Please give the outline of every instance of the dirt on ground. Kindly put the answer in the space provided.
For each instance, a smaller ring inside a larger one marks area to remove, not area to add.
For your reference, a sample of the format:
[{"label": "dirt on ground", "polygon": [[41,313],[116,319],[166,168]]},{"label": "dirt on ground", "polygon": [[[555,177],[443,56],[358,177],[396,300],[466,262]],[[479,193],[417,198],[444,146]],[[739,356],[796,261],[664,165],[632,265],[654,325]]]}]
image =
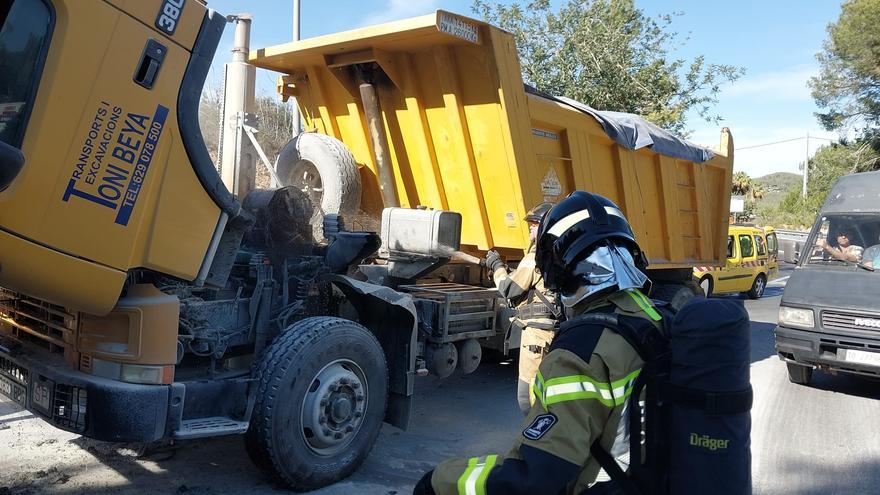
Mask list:
[{"label": "dirt on ground", "polygon": [[[224,495],[292,493],[273,482],[252,464],[245,450],[242,436],[234,436],[177,443],[123,444],[101,442],[58,430],[0,395],[0,495],[76,494],[117,495],[151,494]],[[349,478],[331,486],[310,493],[321,495],[408,495],[418,479],[438,462],[449,457],[506,451],[522,418],[515,401],[516,366],[509,363],[482,366],[472,375],[455,375],[444,380],[428,377],[417,380],[410,430],[405,431],[384,424],[376,445],[362,467]]]}]

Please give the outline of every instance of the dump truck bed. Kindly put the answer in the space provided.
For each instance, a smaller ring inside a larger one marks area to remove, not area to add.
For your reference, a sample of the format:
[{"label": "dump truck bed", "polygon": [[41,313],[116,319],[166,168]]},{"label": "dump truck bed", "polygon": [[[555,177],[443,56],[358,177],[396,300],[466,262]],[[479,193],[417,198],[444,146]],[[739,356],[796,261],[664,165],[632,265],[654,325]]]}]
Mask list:
[{"label": "dump truck bed", "polygon": [[421,206],[462,212],[462,249],[474,252],[496,247],[511,255],[526,250],[529,235],[522,219],[529,208],[542,201],[557,201],[577,188],[604,194],[622,207],[654,268],[688,268],[697,264],[723,263],[733,160],[733,144],[729,132],[722,130],[719,148],[701,163],[658,153],[649,148],[631,150],[614,141],[596,118],[566,102],[524,90],[513,35],[485,23],[439,10],[431,15],[261,49],[250,53],[250,61],[257,66],[286,74],[278,90],[284,95],[296,97],[307,128],[343,140],[362,167],[364,190],[361,209],[376,215],[382,206],[376,164],[358,85],[366,80],[377,87],[400,205]]}]

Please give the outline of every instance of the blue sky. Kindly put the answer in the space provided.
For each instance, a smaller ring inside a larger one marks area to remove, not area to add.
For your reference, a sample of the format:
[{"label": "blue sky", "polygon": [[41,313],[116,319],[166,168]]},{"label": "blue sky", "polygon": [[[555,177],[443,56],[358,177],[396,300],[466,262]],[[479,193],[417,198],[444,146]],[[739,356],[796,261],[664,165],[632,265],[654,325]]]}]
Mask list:
[{"label": "blue sky", "polygon": [[[709,62],[731,64],[746,68],[746,75],[734,84],[723,87],[715,111],[725,119],[720,125],[708,124],[694,115],[687,120],[693,142],[715,147],[721,126],[731,127],[737,149],[811,135],[809,153],[838,135],[821,130],[813,114],[816,109],[806,84],[809,77],[818,73],[815,54],[820,51],[826,35],[826,26],[840,15],[840,2],[829,0],[743,0],[736,2],[685,0],[636,0],[636,5],[650,15],[682,12],[672,23],[684,43],[672,55],[689,59],[702,53]],[[301,35],[305,38],[428,13],[437,8],[472,16],[470,0],[302,0]],[[292,0],[209,0],[210,7],[224,14],[251,12],[254,16],[251,46],[256,48],[288,42],[292,39]],[[780,171],[799,173],[798,167],[808,152],[806,139],[769,146],[737,150],[734,169],[758,176]],[[232,30],[230,25],[215,61],[212,79],[217,85],[222,72],[222,64],[231,58]],[[275,75],[261,70],[257,76],[259,92],[273,92]]]}]

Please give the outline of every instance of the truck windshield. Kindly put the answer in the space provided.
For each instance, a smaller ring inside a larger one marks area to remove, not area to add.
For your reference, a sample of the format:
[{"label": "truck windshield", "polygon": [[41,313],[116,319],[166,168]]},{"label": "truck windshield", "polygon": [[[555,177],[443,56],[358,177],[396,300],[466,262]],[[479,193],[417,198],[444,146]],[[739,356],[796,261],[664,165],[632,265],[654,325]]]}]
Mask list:
[{"label": "truck windshield", "polygon": [[823,216],[818,219],[809,238],[809,243],[812,247],[804,258],[806,264],[819,264],[846,267],[852,267],[859,264],[867,268],[877,268],[876,273],[880,273],[880,214],[858,214],[846,215],[842,214]]},{"label": "truck windshield", "polygon": [[15,147],[20,147],[39,80],[39,75],[50,34],[52,22],[52,13],[44,0],[0,0],[0,141]]}]

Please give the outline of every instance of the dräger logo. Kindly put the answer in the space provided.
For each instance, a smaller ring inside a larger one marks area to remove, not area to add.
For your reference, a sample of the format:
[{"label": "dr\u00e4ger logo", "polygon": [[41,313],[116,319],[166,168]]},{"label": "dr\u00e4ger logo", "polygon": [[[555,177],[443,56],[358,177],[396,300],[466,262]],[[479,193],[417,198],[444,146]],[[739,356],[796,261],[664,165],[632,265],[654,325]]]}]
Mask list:
[{"label": "dr\u00e4ger logo", "polygon": [[854,318],[854,325],[857,326],[867,327],[874,328],[880,328],[880,320],[876,319],[866,318]]},{"label": "dr\u00e4ger logo", "polygon": [[707,435],[700,435],[696,433],[690,433],[690,445],[705,448],[712,451],[720,449],[727,449],[730,440],[724,439],[718,439],[712,438]]}]

